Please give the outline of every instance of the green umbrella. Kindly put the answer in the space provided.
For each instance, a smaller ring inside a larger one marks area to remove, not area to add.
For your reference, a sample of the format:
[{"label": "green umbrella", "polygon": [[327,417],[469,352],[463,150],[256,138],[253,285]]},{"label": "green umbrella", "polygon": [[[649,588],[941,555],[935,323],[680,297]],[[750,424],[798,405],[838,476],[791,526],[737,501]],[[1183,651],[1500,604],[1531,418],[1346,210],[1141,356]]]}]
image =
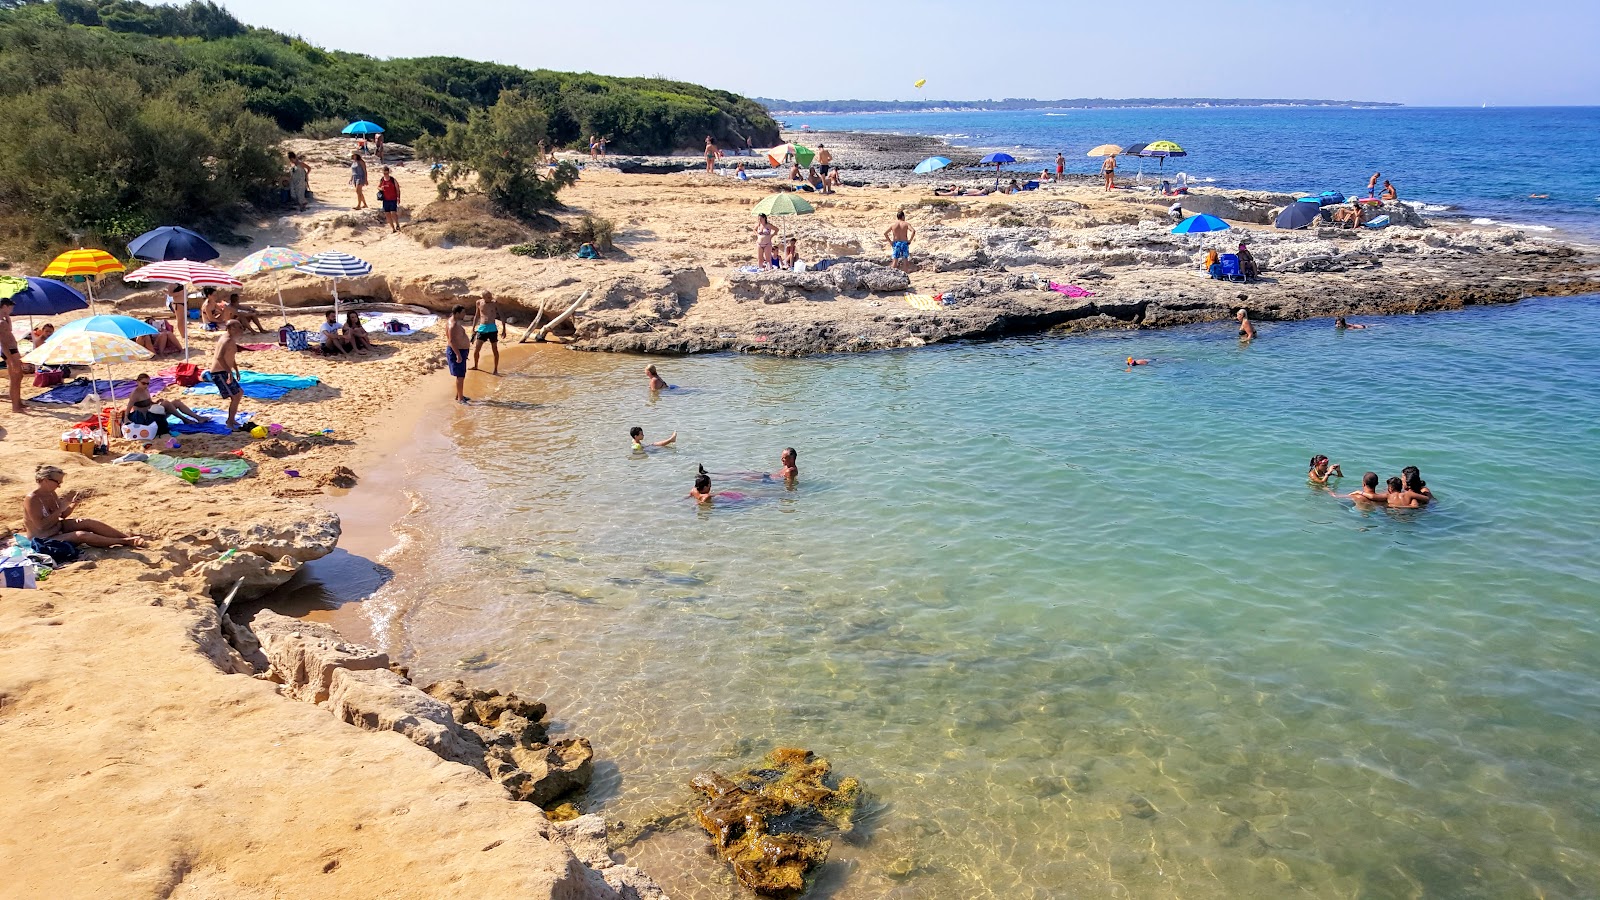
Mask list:
[{"label": "green umbrella", "polygon": [[778,193],[770,196],[756,204],[753,209],[753,214],[782,215],[801,215],[815,212],[814,207],[808,201],[792,193]]},{"label": "green umbrella", "polygon": [[793,144],[793,150],[797,164],[802,168],[806,168],[810,166],[814,160],[815,156],[815,151],[798,144]]}]

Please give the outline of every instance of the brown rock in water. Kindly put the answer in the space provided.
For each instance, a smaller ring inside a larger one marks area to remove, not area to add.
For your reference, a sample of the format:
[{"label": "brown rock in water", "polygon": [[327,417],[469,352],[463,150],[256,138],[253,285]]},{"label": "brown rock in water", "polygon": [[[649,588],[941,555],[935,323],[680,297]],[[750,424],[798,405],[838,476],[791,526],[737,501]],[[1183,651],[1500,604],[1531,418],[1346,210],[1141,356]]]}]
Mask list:
[{"label": "brown rock in water", "polygon": [[700,773],[691,782],[691,787],[707,798],[693,813],[709,834],[718,853],[729,862],[742,885],[767,896],[794,897],[804,890],[808,875],[826,860],[832,842],[815,836],[814,832],[850,832],[861,795],[860,783],[852,777],[841,780],[836,787],[827,784],[831,774],[830,762],[805,749],[781,748],[769,753],[761,765],[729,778],[716,773]]},{"label": "brown rock in water", "polygon": [[559,801],[586,788],[593,775],[593,751],[588,739],[575,738],[548,745],[541,744],[530,747],[492,748],[484,756],[490,775],[503,784],[513,797],[543,807],[553,806]]}]

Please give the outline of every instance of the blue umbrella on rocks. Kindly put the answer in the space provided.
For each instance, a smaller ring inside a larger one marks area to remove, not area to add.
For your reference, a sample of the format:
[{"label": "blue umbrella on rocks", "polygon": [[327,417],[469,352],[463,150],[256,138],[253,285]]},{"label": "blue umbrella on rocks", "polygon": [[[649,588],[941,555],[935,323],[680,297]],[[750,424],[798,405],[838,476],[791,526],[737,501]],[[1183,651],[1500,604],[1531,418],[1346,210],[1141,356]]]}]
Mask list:
[{"label": "blue umbrella on rocks", "polygon": [[128,250],[133,257],[149,262],[184,260],[195,262],[207,262],[218,258],[220,254],[208,241],[196,232],[178,226],[166,226],[149,231],[128,243]]},{"label": "blue umbrella on rocks", "polygon": [[1316,197],[1310,197],[1301,199],[1285,207],[1275,219],[1275,227],[1279,229],[1292,230],[1305,227],[1319,219],[1321,214],[1321,199]]},{"label": "blue umbrella on rocks", "polygon": [[946,167],[951,164],[951,160],[943,157],[929,157],[918,164],[913,171],[917,174],[928,174]]},{"label": "blue umbrella on rocks", "polygon": [[983,157],[980,161],[980,165],[986,165],[993,164],[996,169],[996,187],[998,187],[1000,174],[1000,169],[1003,164],[1013,163],[1016,161],[1014,157],[1007,153],[1003,152],[993,152]]},{"label": "blue umbrella on rocks", "polygon": [[1171,234],[1196,234],[1227,230],[1231,228],[1229,224],[1220,218],[1207,214],[1198,214],[1185,219],[1171,230]]}]

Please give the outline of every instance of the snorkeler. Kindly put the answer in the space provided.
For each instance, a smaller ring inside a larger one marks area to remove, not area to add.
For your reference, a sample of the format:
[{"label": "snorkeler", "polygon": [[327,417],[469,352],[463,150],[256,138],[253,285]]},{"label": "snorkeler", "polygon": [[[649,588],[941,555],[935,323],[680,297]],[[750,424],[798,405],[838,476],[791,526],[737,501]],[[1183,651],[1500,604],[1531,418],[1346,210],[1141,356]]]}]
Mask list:
[{"label": "snorkeler", "polygon": [[1342,471],[1339,465],[1330,463],[1328,457],[1324,455],[1315,455],[1310,460],[1308,478],[1311,483],[1319,485],[1326,486],[1330,477],[1343,477]]},{"label": "snorkeler", "polygon": [[1368,471],[1362,477],[1362,488],[1347,495],[1350,499],[1382,504],[1387,503],[1388,494],[1378,490],[1380,480],[1378,474]]},{"label": "snorkeler", "polygon": [[[629,433],[632,444],[631,449],[636,452],[643,452],[647,446],[644,442],[644,433],[642,427],[635,426],[630,429]],[[665,447],[673,445],[678,437],[675,430],[670,437],[663,440],[650,443],[648,447]]]},{"label": "snorkeler", "polygon": [[672,386],[668,384],[660,377],[654,364],[647,366],[645,371],[647,375],[649,384],[649,390],[653,392],[671,388]]},{"label": "snorkeler", "polygon": [[1352,329],[1359,330],[1367,328],[1362,324],[1348,324],[1344,316],[1338,316],[1335,320],[1335,326],[1337,330]]}]

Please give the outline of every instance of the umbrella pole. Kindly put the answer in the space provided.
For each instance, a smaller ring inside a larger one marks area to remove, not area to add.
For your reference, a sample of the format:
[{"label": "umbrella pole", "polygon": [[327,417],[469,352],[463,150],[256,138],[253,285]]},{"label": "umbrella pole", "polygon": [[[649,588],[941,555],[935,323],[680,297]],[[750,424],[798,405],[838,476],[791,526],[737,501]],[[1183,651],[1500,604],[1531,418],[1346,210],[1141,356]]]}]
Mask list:
[{"label": "umbrella pole", "polygon": [[333,277],[333,288],[334,310],[336,318],[340,315],[340,301],[338,291],[338,277]]},{"label": "umbrella pole", "polygon": [[280,310],[285,325],[289,324],[285,306],[276,270],[272,270],[272,275],[274,286],[280,306]]},{"label": "umbrella pole", "polygon": [[185,320],[181,325],[182,334],[184,346],[184,361],[187,363],[190,357],[190,352],[187,322],[187,297],[190,292],[191,285],[185,284],[184,288],[185,302],[180,309],[174,309],[175,314],[183,316]]}]

